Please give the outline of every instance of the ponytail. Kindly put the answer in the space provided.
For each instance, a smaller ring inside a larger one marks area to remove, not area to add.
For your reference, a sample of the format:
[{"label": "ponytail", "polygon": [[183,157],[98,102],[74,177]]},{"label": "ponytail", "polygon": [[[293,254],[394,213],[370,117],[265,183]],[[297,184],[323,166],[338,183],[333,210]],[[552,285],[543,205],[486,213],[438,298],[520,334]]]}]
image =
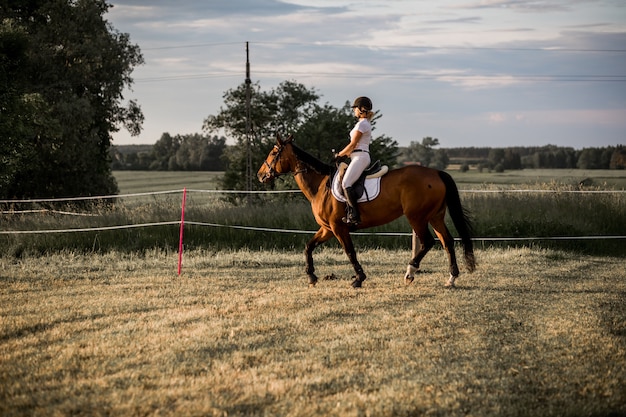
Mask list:
[{"label": "ponytail", "polygon": [[364,108],[359,108],[359,117],[364,117],[368,119],[368,121],[371,121],[375,114],[372,110],[368,110]]}]

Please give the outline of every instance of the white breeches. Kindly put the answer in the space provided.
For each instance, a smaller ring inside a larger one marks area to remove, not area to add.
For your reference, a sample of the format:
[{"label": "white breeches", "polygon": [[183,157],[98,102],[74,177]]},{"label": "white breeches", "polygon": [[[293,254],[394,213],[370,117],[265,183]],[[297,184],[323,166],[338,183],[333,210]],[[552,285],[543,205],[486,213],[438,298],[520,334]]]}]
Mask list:
[{"label": "white breeches", "polygon": [[342,187],[344,188],[351,187],[358,179],[363,172],[369,165],[371,161],[369,153],[365,152],[355,152],[350,155],[351,161],[346,170],[344,176],[342,180]]}]

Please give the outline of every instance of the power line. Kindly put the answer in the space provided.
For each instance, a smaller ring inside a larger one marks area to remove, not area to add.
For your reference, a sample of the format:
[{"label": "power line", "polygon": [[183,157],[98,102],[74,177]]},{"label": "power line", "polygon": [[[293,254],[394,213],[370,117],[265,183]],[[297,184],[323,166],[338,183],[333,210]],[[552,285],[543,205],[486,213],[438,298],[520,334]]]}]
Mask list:
[{"label": "power line", "polygon": [[[255,42],[249,42],[250,44],[276,46],[315,47],[340,47],[374,49],[399,49],[422,50],[432,50],[436,51],[447,50],[477,50],[500,51],[523,52],[538,52],[557,53],[562,52],[583,53],[626,53],[626,49],[620,49],[604,48],[600,49],[592,48],[572,48],[553,46],[555,47],[501,47],[495,46],[491,47],[469,46],[440,46],[418,45],[376,44],[359,44],[336,42],[280,42],[259,41]],[[211,47],[237,45],[241,45],[243,42],[216,42],[214,43],[186,44],[141,48],[145,51],[175,49]]]},{"label": "power line", "polygon": [[570,48],[554,46],[552,47],[539,47],[535,48],[527,47],[501,47],[495,46],[491,47],[469,46],[440,46],[418,45],[375,44],[359,44],[335,42],[316,42],[312,43],[298,42],[265,42],[261,41],[253,43],[261,45],[284,45],[301,47],[306,46],[313,46],[326,47],[330,46],[375,49],[401,49],[424,50],[479,50],[502,51],[525,52],[577,52],[610,53],[626,53],[626,49],[620,49],[604,48],[600,49],[590,48]]},{"label": "power line", "polygon": [[[617,83],[626,82],[626,75],[620,74],[572,74],[568,75],[556,74],[469,74],[447,73],[428,74],[410,73],[372,73],[332,72],[265,71],[261,70],[256,72],[270,76],[284,77],[295,76],[305,78],[378,78],[420,80],[440,80],[444,81],[459,80],[489,81],[494,79],[507,77],[517,81],[550,82],[572,82]],[[380,49],[429,50],[435,51],[450,50],[476,50],[555,53],[562,52],[578,53],[582,52],[593,53],[626,53],[626,49],[563,48],[557,47],[533,48],[513,47],[444,46],[372,44],[362,45],[337,42],[248,42],[259,45],[306,47],[339,47]],[[134,79],[136,83],[204,79],[228,78],[241,76],[238,70],[231,71],[217,71],[205,73],[176,75],[140,78]],[[242,45],[242,42],[216,42],[214,43],[186,44],[146,48],[145,50],[158,50]]]},{"label": "power line", "polygon": [[[464,80],[487,81],[499,79],[509,79],[513,81],[558,82],[615,82],[619,83],[626,82],[626,75],[615,74],[611,75],[591,74],[587,75],[579,74],[549,74],[531,75],[509,74],[467,74],[449,73],[427,74],[393,73],[366,73],[332,72],[322,72],[272,71],[257,70],[256,73],[271,76],[296,76],[304,78],[375,78],[427,80],[441,80],[445,81],[456,80]],[[218,72],[139,78],[135,79],[136,83],[145,82],[183,81],[187,80],[221,78],[240,77],[240,72],[228,72]]]},{"label": "power line", "polygon": [[173,45],[169,46],[151,47],[145,48],[141,49],[147,51],[154,50],[180,49],[187,48],[211,47],[217,46],[240,45],[242,42],[222,42],[220,43],[213,43],[191,44]]}]

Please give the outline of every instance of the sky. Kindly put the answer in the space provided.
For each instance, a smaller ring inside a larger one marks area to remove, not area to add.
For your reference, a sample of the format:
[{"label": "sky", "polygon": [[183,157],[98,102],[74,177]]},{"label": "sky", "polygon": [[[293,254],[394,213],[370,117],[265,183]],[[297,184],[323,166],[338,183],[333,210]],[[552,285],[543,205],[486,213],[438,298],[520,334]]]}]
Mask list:
[{"label": "sky", "polygon": [[[105,17],[116,31],[129,34],[131,43],[139,45],[146,63],[134,69],[132,89],[124,91],[124,100],[136,99],[146,116],[141,135],[133,137],[123,129],[113,135],[113,145],[153,144],[166,132],[172,135],[202,133],[203,119],[219,113],[225,92],[242,84],[245,79],[246,45],[248,41],[251,79],[267,92],[285,81],[294,81],[316,91],[320,103],[339,107],[359,96],[368,96],[382,116],[377,122],[374,135],[386,135],[405,147],[426,137],[438,138],[441,148],[532,146],[556,145],[577,148],[626,145],[626,0],[207,0],[109,0],[111,7]],[[348,132],[337,132],[338,142],[348,141]]]}]

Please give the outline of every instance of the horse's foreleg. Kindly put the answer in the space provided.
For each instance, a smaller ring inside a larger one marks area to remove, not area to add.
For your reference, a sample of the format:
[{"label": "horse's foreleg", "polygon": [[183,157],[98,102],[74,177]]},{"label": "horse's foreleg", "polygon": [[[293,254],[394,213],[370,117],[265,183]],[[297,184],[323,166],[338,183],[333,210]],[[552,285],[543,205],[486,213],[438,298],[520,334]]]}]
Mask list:
[{"label": "horse's foreleg", "polygon": [[355,288],[358,288],[362,286],[362,282],[367,278],[357,258],[356,252],[350,235],[347,230],[340,233],[336,232],[335,234],[337,238],[342,246],[352,265],[356,274],[354,278],[355,278],[351,285]]},{"label": "horse's foreleg", "polygon": [[331,231],[324,228],[320,228],[316,233],[312,239],[306,244],[305,248],[306,268],[306,272],[308,276],[309,280],[309,286],[315,286],[318,280],[317,276],[315,274],[315,269],[312,254],[314,249],[318,246],[330,239],[333,235]]},{"label": "horse's foreleg", "polygon": [[435,241],[434,238],[427,227],[422,229],[419,235],[414,228],[412,235],[412,258],[407,267],[407,271],[405,275],[405,281],[407,285],[413,282],[416,272],[418,272],[421,261],[428,252],[434,245]]}]

